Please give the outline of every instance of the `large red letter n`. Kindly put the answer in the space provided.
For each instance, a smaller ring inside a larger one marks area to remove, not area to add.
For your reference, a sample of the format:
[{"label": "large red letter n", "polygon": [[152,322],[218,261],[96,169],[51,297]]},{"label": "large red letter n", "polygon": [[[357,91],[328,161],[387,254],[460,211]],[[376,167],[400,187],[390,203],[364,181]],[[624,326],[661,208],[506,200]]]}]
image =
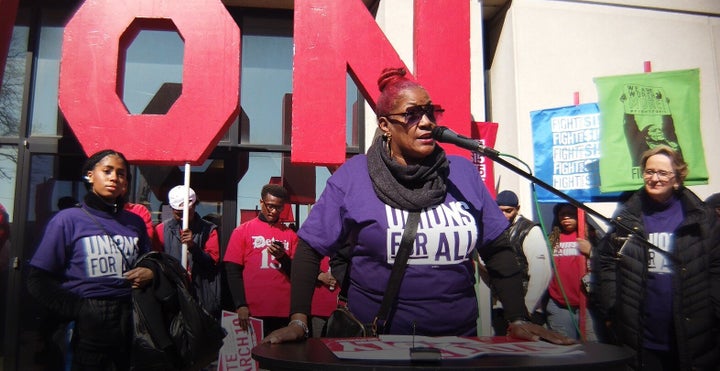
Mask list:
[{"label": "large red letter n", "polygon": [[[349,73],[373,109],[379,93],[375,82],[385,67],[406,67],[367,9],[360,0],[295,0],[294,36],[295,48],[293,77],[292,142],[292,162],[331,165],[343,164],[345,157],[345,75]],[[465,0],[415,0],[414,23],[415,77],[428,91],[435,103],[439,103],[446,109],[445,122],[454,124],[449,126],[461,134],[469,135],[471,127],[470,104],[469,2]]]}]

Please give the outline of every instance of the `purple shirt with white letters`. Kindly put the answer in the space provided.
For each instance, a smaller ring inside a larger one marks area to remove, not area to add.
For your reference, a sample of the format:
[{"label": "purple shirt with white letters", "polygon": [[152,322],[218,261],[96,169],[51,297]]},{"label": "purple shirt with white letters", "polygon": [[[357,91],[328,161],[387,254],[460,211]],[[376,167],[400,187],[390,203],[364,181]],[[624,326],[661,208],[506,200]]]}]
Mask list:
[{"label": "purple shirt with white letters", "polygon": [[[390,325],[389,334],[412,334],[414,322],[417,335],[476,335],[477,303],[474,288],[475,278],[470,253],[474,248],[482,246],[500,235],[507,226],[507,222],[484,185],[475,166],[467,159],[457,156],[448,156],[450,167],[446,198],[442,204],[422,211],[415,242],[402,283],[396,311]],[[348,294],[348,307],[363,322],[370,323],[376,315],[386,288],[396,253],[403,233],[407,212],[387,206],[376,196],[369,177],[366,156],[358,155],[349,160],[334,173],[327,183],[325,190],[298,232],[298,236],[323,255],[332,256],[350,236],[355,236],[350,273],[351,284]]]},{"label": "purple shirt with white letters", "polygon": [[123,273],[131,269],[138,257],[144,253],[150,251],[150,243],[144,222],[136,214],[123,210],[115,216],[83,205],[82,207],[93,215],[93,219],[78,206],[62,210],[51,219],[46,227],[43,238],[30,262],[32,266],[62,276],[62,287],[85,298],[128,298],[131,294],[130,282],[123,278]]}]

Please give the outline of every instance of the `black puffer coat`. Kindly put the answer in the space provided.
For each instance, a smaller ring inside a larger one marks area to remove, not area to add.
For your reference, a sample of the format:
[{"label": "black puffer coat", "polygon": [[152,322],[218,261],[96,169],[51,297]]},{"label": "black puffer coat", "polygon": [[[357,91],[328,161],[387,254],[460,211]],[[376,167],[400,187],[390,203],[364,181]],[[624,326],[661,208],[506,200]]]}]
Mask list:
[{"label": "black puffer coat", "polygon": [[[681,368],[685,370],[716,369],[720,363],[720,234],[716,217],[710,210],[706,208],[698,197],[685,187],[677,191],[686,217],[674,233],[675,242],[672,254],[674,259],[673,292],[673,314],[675,338]],[[592,292],[606,319],[611,321],[614,334],[618,343],[633,348],[637,353],[635,367],[642,364],[642,342],[644,321],[643,306],[646,289],[645,275],[647,268],[647,252],[639,238],[634,236],[628,240],[628,233],[615,228],[603,239],[593,258],[594,271],[599,274]],[[641,206],[647,196],[644,190],[639,190],[617,211],[614,221],[632,229],[640,236],[647,238],[641,215]],[[618,254],[622,246],[622,254]]]},{"label": "black puffer coat", "polygon": [[178,260],[165,253],[151,252],[142,256],[137,262],[137,266],[149,268],[154,272],[153,284],[141,289],[133,289],[134,338],[133,343],[133,370],[198,370],[216,360],[226,334],[219,322],[200,306],[194,294],[187,273]]}]

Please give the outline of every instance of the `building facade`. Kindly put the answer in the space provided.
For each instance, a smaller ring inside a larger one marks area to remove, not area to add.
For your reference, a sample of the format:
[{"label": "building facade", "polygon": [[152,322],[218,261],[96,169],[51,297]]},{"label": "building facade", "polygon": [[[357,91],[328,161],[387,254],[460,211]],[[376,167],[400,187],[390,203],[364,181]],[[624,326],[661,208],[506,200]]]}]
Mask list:
[{"label": "building facade", "polygon": [[[444,6],[462,5],[467,12],[469,54],[457,64],[468,67],[466,87],[455,90],[441,84],[429,89],[450,101],[456,93],[466,116],[459,129],[472,122],[492,121],[499,123],[497,147],[532,164],[533,155],[528,111],[570,104],[575,91],[587,102],[597,100],[592,77],[638,72],[644,61],[652,61],[655,70],[701,68],[701,125],[704,138],[720,138],[720,80],[717,69],[720,61],[720,6],[711,0],[688,3],[681,1],[568,1],[534,0],[496,1],[458,0]],[[64,28],[82,5],[83,1],[0,0],[0,34],[8,39],[0,99],[0,202],[8,211],[11,239],[2,247],[0,321],[2,332],[2,364],[5,370],[43,369],[48,316],[27,296],[23,278],[25,264],[32,255],[47,220],[62,207],[59,201],[67,197],[81,201],[85,191],[79,171],[86,155],[58,103]],[[283,183],[293,192],[292,220],[300,225],[334,168],[333,164],[292,164],[292,102],[294,70],[296,12],[291,1],[225,0],[223,5],[241,32],[238,116],[226,129],[203,163],[193,165],[190,183],[201,201],[197,210],[202,215],[220,215],[222,248],[232,229],[257,208],[261,186],[272,181]],[[184,45],[182,31],[150,28],[141,29],[125,50],[118,96],[131,115],[163,115],[182,94]],[[417,44],[429,39],[414,24],[414,0],[356,0],[373,17],[403,63],[429,82],[451,77],[454,71],[421,71]],[[316,110],[319,117],[330,104],[344,106],[345,120],[334,127],[344,132],[344,154],[346,158],[365,151],[375,131],[375,115],[362,92],[368,88],[348,71],[345,78],[345,97],[331,96]],[[169,189],[183,182],[183,167],[135,163],[129,200],[147,205],[156,223],[169,216],[165,197]],[[528,182],[507,170],[495,167],[497,188],[517,190],[523,205],[532,205]],[[705,153],[710,175],[709,184],[692,188],[702,197],[720,191],[720,168],[712,162],[720,150],[706,143]],[[481,329],[489,329],[489,293],[480,288],[488,311],[481,311]],[[612,215],[615,203],[593,205],[606,215]],[[621,42],[632,34],[633,44]],[[140,131],[136,140],[147,140]]]}]

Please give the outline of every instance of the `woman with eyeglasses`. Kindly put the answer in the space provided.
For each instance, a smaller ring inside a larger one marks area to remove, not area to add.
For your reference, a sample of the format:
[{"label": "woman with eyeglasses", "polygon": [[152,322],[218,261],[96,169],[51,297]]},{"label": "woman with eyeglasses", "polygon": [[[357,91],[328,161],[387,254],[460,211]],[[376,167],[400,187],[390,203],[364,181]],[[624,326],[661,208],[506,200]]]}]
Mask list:
[{"label": "woman with eyeglasses", "polygon": [[615,225],[602,241],[593,260],[594,272],[599,272],[599,287],[592,291],[597,298],[617,343],[627,345],[636,351],[635,368],[643,370],[716,370],[720,361],[720,243],[717,219],[695,194],[682,185],[689,171],[681,155],[668,146],[661,145],[644,152],[640,162],[644,183],[643,188],[633,194],[620,208],[614,217]]},{"label": "woman with eyeglasses", "polygon": [[475,166],[468,160],[459,156],[447,156],[430,135],[442,111],[420,84],[407,78],[403,69],[384,69],[378,81],[380,94],[376,108],[379,134],[366,154],[352,157],[331,176],[323,193],[298,232],[300,239],[292,268],[291,320],[287,327],[272,332],[262,341],[269,343],[301,340],[306,336],[312,295],[321,257],[333,255],[351,240],[348,298],[348,307],[362,323],[371,323],[379,311],[409,213],[420,212],[420,220],[397,298],[381,331],[388,334],[447,335],[477,336],[478,309],[474,288],[475,278],[470,254],[477,248],[489,269],[495,289],[504,305],[507,317],[511,320],[510,333],[521,338],[534,339],[544,338],[557,343],[571,343],[572,340],[529,322],[522,293],[521,270],[504,232],[508,223],[485,187]]}]

